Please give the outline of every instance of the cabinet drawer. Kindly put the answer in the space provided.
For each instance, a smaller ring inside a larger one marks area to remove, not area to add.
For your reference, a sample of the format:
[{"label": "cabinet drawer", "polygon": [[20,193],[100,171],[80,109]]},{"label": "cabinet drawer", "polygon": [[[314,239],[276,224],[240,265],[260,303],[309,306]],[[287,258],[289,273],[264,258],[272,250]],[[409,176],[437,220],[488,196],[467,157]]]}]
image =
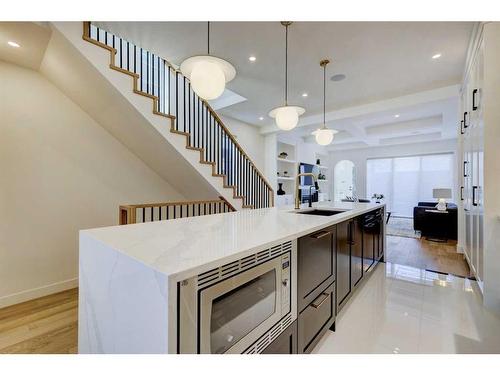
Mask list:
[{"label": "cabinet drawer", "polygon": [[335,292],[334,283],[333,283],[300,313],[298,320],[298,346],[299,353],[310,353],[324,333],[328,330],[335,320]]},{"label": "cabinet drawer", "polygon": [[298,311],[300,312],[305,308],[329,285],[335,280],[335,226],[333,226],[300,238],[298,242],[298,267],[297,274],[298,282],[297,286],[298,300]]}]

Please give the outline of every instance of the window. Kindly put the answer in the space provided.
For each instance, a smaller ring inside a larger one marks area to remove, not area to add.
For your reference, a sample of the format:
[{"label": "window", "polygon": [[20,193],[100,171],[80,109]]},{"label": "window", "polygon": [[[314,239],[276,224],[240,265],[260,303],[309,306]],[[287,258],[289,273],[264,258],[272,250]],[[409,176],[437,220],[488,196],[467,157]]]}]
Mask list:
[{"label": "window", "polygon": [[340,201],[348,197],[356,197],[355,180],[355,166],[353,162],[349,160],[341,160],[335,165],[334,170],[334,201]]},{"label": "window", "polygon": [[412,217],[413,213],[413,208],[420,201],[435,201],[432,195],[432,189],[437,188],[453,188],[454,155],[451,153],[394,158],[372,159],[367,160],[367,189],[368,197],[371,197],[374,193],[383,194],[388,208],[395,216]]}]

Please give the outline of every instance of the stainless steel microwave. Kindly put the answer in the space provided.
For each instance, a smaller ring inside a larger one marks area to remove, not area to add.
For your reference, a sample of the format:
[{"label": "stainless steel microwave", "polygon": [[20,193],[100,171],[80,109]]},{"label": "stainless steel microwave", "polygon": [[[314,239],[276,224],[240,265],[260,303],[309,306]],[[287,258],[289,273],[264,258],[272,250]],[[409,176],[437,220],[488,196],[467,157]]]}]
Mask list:
[{"label": "stainless steel microwave", "polygon": [[296,243],[289,241],[203,273],[179,283],[178,314],[178,353],[255,353],[260,352],[289,325],[296,319],[296,294],[292,292],[296,285],[295,277],[296,273]]}]

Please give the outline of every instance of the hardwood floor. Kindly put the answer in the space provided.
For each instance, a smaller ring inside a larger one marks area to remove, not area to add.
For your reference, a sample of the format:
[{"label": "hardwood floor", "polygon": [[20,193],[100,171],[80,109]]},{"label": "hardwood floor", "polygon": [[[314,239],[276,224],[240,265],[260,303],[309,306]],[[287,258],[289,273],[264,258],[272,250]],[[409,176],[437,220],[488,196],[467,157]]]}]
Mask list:
[{"label": "hardwood floor", "polygon": [[70,290],[0,309],[0,353],[31,353],[35,354],[50,353],[77,353],[78,288]]},{"label": "hardwood floor", "polygon": [[422,238],[419,239],[395,236],[387,236],[387,244],[385,260],[388,262],[411,266],[412,267],[453,274],[466,277],[470,276],[470,271],[467,263],[463,257],[463,255],[456,252],[456,241],[449,240],[445,243],[428,241]]},{"label": "hardwood floor", "polygon": [[[4,308],[0,310],[0,353],[77,353],[78,289],[74,289]],[[441,243],[432,242],[422,239],[387,236],[387,242],[386,261],[421,268],[463,276],[469,276],[469,270],[467,264],[460,255],[455,252],[455,242]]]}]

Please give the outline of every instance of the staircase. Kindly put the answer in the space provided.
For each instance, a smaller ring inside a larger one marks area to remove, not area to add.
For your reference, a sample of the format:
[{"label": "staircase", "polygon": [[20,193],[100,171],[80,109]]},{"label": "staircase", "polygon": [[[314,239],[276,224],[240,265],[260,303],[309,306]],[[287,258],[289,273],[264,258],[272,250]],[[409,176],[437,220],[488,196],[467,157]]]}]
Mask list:
[{"label": "staircase", "polygon": [[259,208],[272,207],[274,203],[274,191],[255,165],[207,102],[197,96],[191,87],[189,80],[177,69],[164,59],[131,43],[93,25],[89,22],[83,22],[83,40],[109,51],[110,55],[109,67],[113,70],[130,76],[133,83],[133,93],[152,100],[152,113],[165,119],[170,132],[185,139],[185,148],[191,152],[199,154],[199,163],[211,166],[211,177],[222,179],[224,189],[232,189],[232,198],[241,201],[241,208]]}]

